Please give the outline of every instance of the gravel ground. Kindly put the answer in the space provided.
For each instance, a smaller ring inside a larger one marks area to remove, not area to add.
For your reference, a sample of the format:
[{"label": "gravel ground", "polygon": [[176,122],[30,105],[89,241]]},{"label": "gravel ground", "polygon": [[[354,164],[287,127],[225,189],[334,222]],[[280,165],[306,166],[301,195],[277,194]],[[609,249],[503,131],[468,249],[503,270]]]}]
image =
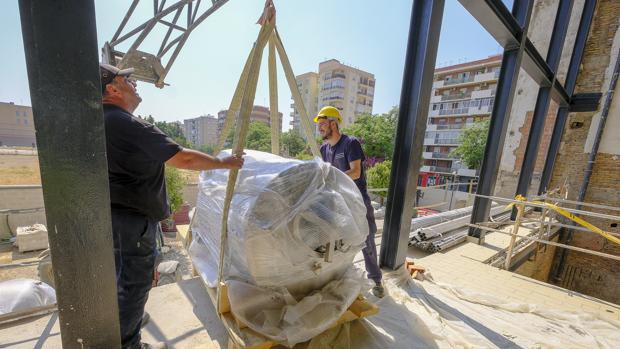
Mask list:
[{"label": "gravel ground", "polygon": [[[177,270],[176,280],[185,280],[193,277],[193,267],[191,261],[187,252],[183,246],[182,242],[177,240],[174,234],[165,232],[164,235],[164,246],[161,255],[162,259],[160,263],[167,261],[178,261],[179,263]],[[162,278],[158,284],[160,286],[174,282],[174,278]]]}]

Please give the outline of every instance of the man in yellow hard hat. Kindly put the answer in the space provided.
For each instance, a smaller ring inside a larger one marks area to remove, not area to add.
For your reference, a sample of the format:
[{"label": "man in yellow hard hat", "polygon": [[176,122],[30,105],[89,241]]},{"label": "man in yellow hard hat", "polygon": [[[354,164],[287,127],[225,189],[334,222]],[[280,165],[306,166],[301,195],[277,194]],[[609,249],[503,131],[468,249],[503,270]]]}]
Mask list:
[{"label": "man in yellow hard hat", "polygon": [[323,107],[313,121],[318,124],[320,135],[325,142],[320,149],[323,161],[328,162],[333,166],[342,171],[353,179],[361,193],[367,210],[366,216],[369,227],[369,234],[366,241],[366,246],[363,250],[364,259],[368,278],[374,281],[375,285],[372,290],[373,294],[381,299],[384,295],[384,289],[382,285],[382,274],[377,261],[377,253],[375,241],[375,236],[377,229],[374,216],[374,211],[368,194],[365,173],[363,166],[363,162],[365,158],[360,142],[356,138],[340,133],[339,124],[343,121],[338,109],[332,106]]}]

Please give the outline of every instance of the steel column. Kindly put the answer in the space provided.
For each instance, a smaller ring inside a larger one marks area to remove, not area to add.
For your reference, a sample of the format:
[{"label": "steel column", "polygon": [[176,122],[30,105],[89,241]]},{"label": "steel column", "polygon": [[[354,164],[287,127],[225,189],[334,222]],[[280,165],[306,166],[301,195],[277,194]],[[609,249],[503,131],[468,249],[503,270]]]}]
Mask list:
[{"label": "steel column", "polygon": [[[534,170],[538,152],[541,137],[544,130],[544,125],[548,110],[551,98],[551,86],[541,86],[539,89],[537,99],[531,124],[524,156],[521,167],[519,178],[515,195],[527,196]],[[554,75],[557,70],[561,56],[572,9],[573,0],[561,0],[556,15],[554,26],[549,46],[546,62]],[[512,219],[516,218],[516,210],[513,210]]]},{"label": "steel column", "polygon": [[[576,35],[575,42],[564,85],[567,93],[572,96],[574,91],[579,70],[583,56],[585,47],[596,7],[596,0],[586,0],[584,6],[577,34]],[[566,107],[561,107],[558,112],[550,142],[545,163],[541,177],[538,193],[540,195],[547,191],[548,186],[550,182],[554,166],[556,160],[569,110],[568,106]]]},{"label": "steel column", "polygon": [[53,1],[19,0],[24,45],[38,148],[44,198],[60,320],[60,325],[63,348],[120,348],[120,336],[114,263],[105,139],[98,61],[94,1],[64,0]]},{"label": "steel column", "polygon": [[[523,0],[515,0],[513,8],[513,14],[522,29],[519,35],[520,43],[519,47],[508,49],[504,52],[495,100],[493,108],[487,140],[476,193],[484,196],[493,195],[505,139],[513,97],[527,38],[526,34],[529,26],[533,1]],[[471,220],[472,224],[488,221],[489,215],[491,200],[481,197],[475,197]],[[477,238],[480,243],[484,236],[485,232],[471,226],[468,235]]]},{"label": "steel column", "polygon": [[400,102],[400,106],[396,137],[396,144],[392,165],[380,255],[380,265],[395,269],[404,263],[408,246],[411,222],[415,200],[418,174],[422,163],[423,142],[427,119],[444,5],[444,0],[417,0],[413,2]]}]

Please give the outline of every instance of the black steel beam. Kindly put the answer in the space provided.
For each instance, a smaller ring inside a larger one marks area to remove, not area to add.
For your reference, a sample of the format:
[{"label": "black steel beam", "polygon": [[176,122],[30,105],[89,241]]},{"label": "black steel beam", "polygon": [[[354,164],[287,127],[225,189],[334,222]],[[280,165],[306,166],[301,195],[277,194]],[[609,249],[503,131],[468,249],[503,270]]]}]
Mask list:
[{"label": "black steel beam", "polygon": [[419,171],[422,164],[422,151],[430,100],[444,5],[444,0],[417,0],[413,1],[400,102],[400,107],[392,165],[380,255],[380,265],[394,270],[404,263],[407,252]]},{"label": "black steel beam", "polygon": [[595,111],[599,109],[600,100],[602,96],[602,93],[598,92],[596,93],[584,93],[574,94],[571,99],[570,107],[569,108],[569,112],[586,112]]},{"label": "black steel beam", "polygon": [[[495,100],[493,107],[488,135],[476,193],[487,196],[493,195],[505,139],[514,94],[525,46],[526,37],[522,36],[520,47],[504,51]],[[532,9],[532,1],[524,0],[515,0],[513,8],[513,14],[522,28],[522,32],[526,33],[529,25]],[[489,216],[491,200],[476,196],[472,210],[471,223],[476,224],[487,221]],[[485,232],[475,228],[470,228],[468,235],[477,238],[481,243]]]},{"label": "black steel beam", "polygon": [[[511,14],[501,0],[458,0],[470,13],[496,40],[506,51],[520,46],[524,32],[519,25],[519,20]],[[522,67],[532,79],[542,86],[553,86],[552,98],[560,105],[568,105],[571,95],[566,93],[564,87],[558,82],[553,82],[554,70],[550,68],[529,39],[525,40],[525,54],[522,61]]]},{"label": "black steel beam", "polygon": [[[567,93],[572,96],[575,87],[588,36],[596,7],[596,0],[586,0],[584,6],[577,33],[575,38],[575,42],[564,85]],[[556,119],[548,150],[547,155],[540,182],[538,193],[540,195],[547,191],[548,186],[550,182],[554,166],[568,114],[568,107],[560,107]]]},{"label": "black steel beam", "polygon": [[501,0],[459,0],[463,7],[467,9],[470,13],[489,33],[505,49],[518,47],[520,42],[520,37],[522,32],[518,22],[512,15]]},{"label": "black steel beam", "polygon": [[120,337],[110,211],[108,174],[98,61],[94,1],[90,0],[60,0],[54,1],[20,0],[19,4],[25,53],[36,133],[43,190],[60,321],[63,348],[120,348]]},{"label": "black steel beam", "polygon": [[[544,130],[545,119],[546,119],[551,99],[552,86],[540,86],[535,106],[523,160],[521,166],[517,187],[515,195],[527,196],[534,170],[539,148],[540,140]],[[573,4],[573,0],[560,0],[557,12],[547,55],[546,64],[552,71],[556,71],[559,65]],[[513,210],[511,219],[515,220],[517,214],[517,210]],[[556,81],[552,73],[552,81]]]}]

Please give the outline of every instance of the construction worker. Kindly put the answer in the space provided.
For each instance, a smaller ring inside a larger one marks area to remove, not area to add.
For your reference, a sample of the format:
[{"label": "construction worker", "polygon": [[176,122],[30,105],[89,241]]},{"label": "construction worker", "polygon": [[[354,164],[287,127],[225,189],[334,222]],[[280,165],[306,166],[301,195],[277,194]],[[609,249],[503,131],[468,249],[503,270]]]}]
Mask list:
[{"label": "construction worker", "polygon": [[121,70],[111,65],[101,64],[100,71],[105,127],[110,190],[111,212],[122,348],[166,348],[166,343],[148,344],[141,342],[140,330],[145,306],[152,283],[156,253],[156,233],[159,222],[169,217],[171,213],[166,192],[164,165],[193,170],[228,169],[240,169],[244,161],[239,157],[228,157],[219,159],[197,151],[183,148],[156,127],[132,114],[142,100],[136,90],[136,82],[130,76],[133,72],[133,68]]},{"label": "construction worker", "polygon": [[382,274],[378,264],[375,240],[375,236],[377,229],[373,209],[370,198],[368,194],[365,173],[362,162],[366,159],[360,143],[356,138],[340,133],[339,125],[343,120],[337,108],[330,106],[323,107],[313,121],[318,124],[320,134],[324,142],[320,149],[323,161],[328,162],[349,176],[354,181],[361,193],[367,210],[366,216],[369,228],[369,233],[366,240],[366,247],[362,250],[364,257],[367,274],[368,278],[374,281],[375,285],[371,291],[374,295],[380,298],[384,297],[384,289],[382,285]]}]

